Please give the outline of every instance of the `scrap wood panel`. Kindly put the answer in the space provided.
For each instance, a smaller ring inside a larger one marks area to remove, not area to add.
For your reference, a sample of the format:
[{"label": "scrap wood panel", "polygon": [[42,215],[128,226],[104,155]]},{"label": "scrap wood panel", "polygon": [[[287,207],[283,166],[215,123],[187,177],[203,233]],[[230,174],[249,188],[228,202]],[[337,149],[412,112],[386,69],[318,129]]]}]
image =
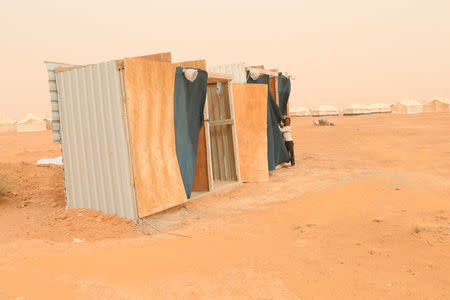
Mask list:
[{"label": "scrap wood panel", "polygon": [[267,88],[265,85],[251,84],[233,84],[234,107],[235,113],[235,120],[238,144],[238,153],[241,178],[242,182],[264,182],[269,180],[267,153],[267,131],[266,127],[267,117]]},{"label": "scrap wood panel", "polygon": [[174,105],[173,101],[174,91],[175,66],[168,63],[138,59],[124,59],[125,71],[125,86],[127,98],[127,112],[135,178],[136,192],[139,218],[142,218],[181,204],[187,201],[183,183],[176,155],[174,125]]},{"label": "scrap wood panel", "polygon": [[147,59],[147,60],[164,62],[171,63],[172,59],[171,54],[171,52],[165,52],[167,53],[162,53],[147,55],[135,57],[133,58]]}]

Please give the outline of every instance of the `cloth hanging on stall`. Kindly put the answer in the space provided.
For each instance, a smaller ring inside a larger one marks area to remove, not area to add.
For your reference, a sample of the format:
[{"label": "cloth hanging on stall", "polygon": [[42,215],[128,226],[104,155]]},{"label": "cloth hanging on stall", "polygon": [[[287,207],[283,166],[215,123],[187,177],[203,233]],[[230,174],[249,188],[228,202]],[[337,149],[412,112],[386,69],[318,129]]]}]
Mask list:
[{"label": "cloth hanging on stall", "polygon": [[283,162],[289,162],[289,154],[287,150],[281,133],[279,129],[278,124],[282,120],[282,116],[278,107],[269,88],[269,75],[261,75],[257,80],[253,80],[248,73],[247,78],[247,83],[254,84],[266,84],[268,89],[267,110],[267,143],[268,165],[269,171],[273,171],[277,165]]},{"label": "cloth hanging on stall", "polygon": [[[206,71],[199,69],[194,69],[198,72],[196,78],[192,81],[192,76],[188,80],[184,74],[191,74],[194,72],[184,72],[182,67],[177,67],[175,76],[174,107],[175,139],[177,157],[187,197],[189,199],[191,195],[194,178],[197,155],[199,134],[202,124],[207,88],[207,83],[208,75]],[[160,134],[167,134],[163,132]]]},{"label": "cloth hanging on stall", "polygon": [[291,82],[290,78],[285,76],[280,72],[278,78],[278,91],[279,109],[282,116],[288,115],[287,114],[287,105],[289,98],[291,90]]}]

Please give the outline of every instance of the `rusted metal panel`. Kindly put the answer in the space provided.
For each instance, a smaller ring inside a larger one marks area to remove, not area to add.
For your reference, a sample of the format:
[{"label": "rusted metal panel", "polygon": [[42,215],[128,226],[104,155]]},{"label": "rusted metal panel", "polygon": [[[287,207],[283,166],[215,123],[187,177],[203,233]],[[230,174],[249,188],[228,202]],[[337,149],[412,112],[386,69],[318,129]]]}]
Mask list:
[{"label": "rusted metal panel", "polygon": [[127,135],[125,131],[123,110],[124,98],[121,77],[115,60],[98,64],[56,72],[56,78],[59,108],[60,128],[65,173],[66,203],[69,208],[84,208],[91,209],[133,220],[137,217],[133,190],[134,182],[129,156]]}]

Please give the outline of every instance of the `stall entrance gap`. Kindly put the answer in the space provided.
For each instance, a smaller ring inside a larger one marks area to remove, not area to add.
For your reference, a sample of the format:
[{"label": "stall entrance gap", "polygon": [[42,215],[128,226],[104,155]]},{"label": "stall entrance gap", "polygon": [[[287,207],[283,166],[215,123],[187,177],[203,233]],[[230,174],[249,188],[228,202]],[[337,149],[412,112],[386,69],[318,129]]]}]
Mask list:
[{"label": "stall entrance gap", "polygon": [[[207,96],[204,111],[204,118],[208,172],[208,179],[209,191],[216,191],[226,189],[235,185],[241,181],[240,176],[237,147],[237,141],[235,123],[234,105],[232,89],[232,76],[227,74],[221,74],[208,72],[208,79]],[[206,193],[208,191],[194,191],[191,198],[196,198]]]}]

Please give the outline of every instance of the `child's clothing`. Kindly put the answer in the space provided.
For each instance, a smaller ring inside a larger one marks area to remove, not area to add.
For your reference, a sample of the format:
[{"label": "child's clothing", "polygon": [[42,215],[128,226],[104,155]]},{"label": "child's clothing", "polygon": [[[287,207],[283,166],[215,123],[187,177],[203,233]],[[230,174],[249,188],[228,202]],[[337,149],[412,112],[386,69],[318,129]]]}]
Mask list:
[{"label": "child's clothing", "polygon": [[289,126],[283,126],[285,127],[280,127],[280,130],[283,136],[283,138],[285,142],[286,147],[289,153],[290,157],[291,166],[294,166],[295,164],[294,148],[294,144],[291,131],[291,127]]}]

